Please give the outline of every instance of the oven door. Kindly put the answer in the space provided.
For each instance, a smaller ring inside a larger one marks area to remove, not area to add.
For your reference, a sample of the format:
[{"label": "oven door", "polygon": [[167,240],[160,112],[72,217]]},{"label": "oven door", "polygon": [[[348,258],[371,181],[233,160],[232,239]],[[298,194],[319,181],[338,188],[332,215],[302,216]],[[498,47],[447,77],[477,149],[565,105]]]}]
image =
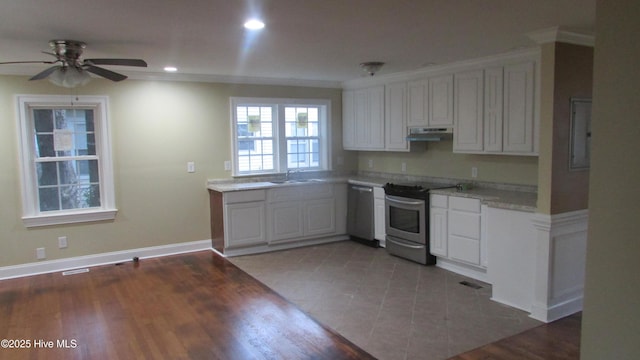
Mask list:
[{"label": "oven door", "polygon": [[426,232],[426,200],[416,199],[387,195],[385,199],[386,210],[385,215],[386,234],[391,236],[397,238],[417,243],[426,245],[426,241],[427,237]]}]

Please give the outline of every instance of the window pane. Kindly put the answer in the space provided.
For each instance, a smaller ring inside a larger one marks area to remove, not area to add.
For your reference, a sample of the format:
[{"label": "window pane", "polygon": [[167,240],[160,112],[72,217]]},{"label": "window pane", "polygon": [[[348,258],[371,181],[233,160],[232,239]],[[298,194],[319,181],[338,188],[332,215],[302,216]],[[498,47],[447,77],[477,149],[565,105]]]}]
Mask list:
[{"label": "window pane", "polygon": [[99,185],[75,185],[62,187],[60,191],[62,208],[66,210],[92,207],[96,207],[100,206],[99,193]]},{"label": "window pane", "polygon": [[36,157],[55,157],[53,134],[49,134],[47,135],[36,135]]},{"label": "window pane", "polygon": [[38,192],[39,192],[39,207],[40,211],[52,211],[60,209],[58,193],[58,188],[57,187],[53,188],[40,188]]},{"label": "window pane", "polygon": [[34,123],[36,132],[53,132],[53,111],[49,109],[35,109],[34,112]]},{"label": "window pane", "polygon": [[42,157],[96,155],[96,142],[94,129],[93,110],[81,109],[33,109],[34,125],[36,133],[35,142],[38,157]]},{"label": "window pane", "polygon": [[57,163],[53,162],[47,162],[43,163],[36,163],[36,169],[38,182],[38,186],[56,185],[58,184],[57,173]]}]

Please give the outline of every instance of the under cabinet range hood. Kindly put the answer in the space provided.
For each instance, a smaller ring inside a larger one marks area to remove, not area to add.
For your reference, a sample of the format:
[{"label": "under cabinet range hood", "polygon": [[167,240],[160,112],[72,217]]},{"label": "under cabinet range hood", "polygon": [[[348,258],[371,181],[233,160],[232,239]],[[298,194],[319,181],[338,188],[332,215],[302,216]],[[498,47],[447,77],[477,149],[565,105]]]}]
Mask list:
[{"label": "under cabinet range hood", "polygon": [[409,128],[409,135],[406,137],[407,141],[414,142],[421,142],[451,140],[452,138],[453,132],[451,128]]}]

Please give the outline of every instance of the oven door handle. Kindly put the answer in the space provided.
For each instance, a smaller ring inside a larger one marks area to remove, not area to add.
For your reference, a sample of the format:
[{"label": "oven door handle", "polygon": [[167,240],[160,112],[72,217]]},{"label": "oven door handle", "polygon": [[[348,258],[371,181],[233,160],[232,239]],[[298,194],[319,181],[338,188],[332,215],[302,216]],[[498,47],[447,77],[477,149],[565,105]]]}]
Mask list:
[{"label": "oven door handle", "polygon": [[386,198],[385,199],[391,202],[403,205],[415,206],[419,206],[423,204],[425,202],[421,201],[410,201],[400,200],[396,197],[393,197],[388,195],[384,197]]},{"label": "oven door handle", "polygon": [[411,244],[406,241],[401,241],[403,240],[396,239],[390,236],[387,236],[386,239],[387,242],[390,242],[402,247],[414,249],[422,249],[426,246],[421,244],[415,245]]}]

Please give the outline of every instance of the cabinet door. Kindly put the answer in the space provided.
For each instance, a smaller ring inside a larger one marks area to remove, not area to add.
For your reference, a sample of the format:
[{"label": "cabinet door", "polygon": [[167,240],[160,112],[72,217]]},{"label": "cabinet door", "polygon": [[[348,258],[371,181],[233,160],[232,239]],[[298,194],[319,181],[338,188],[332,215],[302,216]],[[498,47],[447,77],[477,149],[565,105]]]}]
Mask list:
[{"label": "cabinet door", "polygon": [[453,75],[445,75],[428,79],[429,102],[428,106],[429,112],[429,126],[434,127],[452,127],[454,123],[453,110]]},{"label": "cabinet door", "polygon": [[[368,126],[370,130],[370,135],[368,147],[372,149],[384,149],[385,144],[384,131],[384,107],[385,103],[384,99],[385,95],[384,86],[378,86],[368,90],[369,96],[369,113],[368,111],[369,120],[366,126]],[[360,129],[356,129],[357,132]]]},{"label": "cabinet door", "polygon": [[423,80],[412,81],[408,83],[408,94],[407,98],[408,104],[408,126],[415,127],[428,127],[428,96],[427,79],[421,79]]},{"label": "cabinet door", "polygon": [[304,236],[315,236],[335,233],[336,228],[335,223],[336,225],[335,204],[334,199],[320,199],[314,200],[306,201],[304,205],[304,229],[303,227]]},{"label": "cabinet door", "polygon": [[528,62],[527,63],[505,66],[504,71],[504,121],[503,152],[508,153],[533,153],[534,149],[534,62]]},{"label": "cabinet door", "polygon": [[246,203],[229,204],[225,206],[225,248],[233,248],[246,246],[266,243],[265,206],[265,202],[250,202]]},{"label": "cabinet door", "polygon": [[448,236],[447,213],[447,208],[442,208],[432,207],[430,210],[430,251],[432,255],[443,257],[448,257],[447,248]]},{"label": "cabinet door", "polygon": [[296,239],[304,236],[303,229],[303,216],[299,200],[298,201],[284,202],[269,204],[269,217],[268,221],[269,227],[269,242],[276,242],[288,239]]},{"label": "cabinet door", "polygon": [[385,144],[384,133],[384,86],[378,86],[370,88],[355,90],[354,95],[354,148],[361,150],[369,150],[384,149]]},{"label": "cabinet door", "polygon": [[342,117],[343,129],[343,147],[348,150],[356,148],[355,133],[355,108],[354,91],[350,90],[343,92],[342,99],[342,107],[343,113]]},{"label": "cabinet door", "polygon": [[455,126],[453,150],[457,152],[481,152],[483,149],[483,73],[482,69],[455,74],[455,93],[454,102]]},{"label": "cabinet door", "polygon": [[384,190],[380,187],[374,187],[374,238],[380,241],[380,245],[384,247],[386,239],[386,227],[385,223],[386,219],[385,214],[386,210],[385,205],[384,194]]},{"label": "cabinet door", "polygon": [[407,133],[407,113],[406,100],[407,86],[406,82],[396,83],[385,85],[385,150],[404,151],[408,151],[409,147],[406,139]]},{"label": "cabinet door", "polygon": [[486,68],[484,78],[485,82],[484,87],[484,150],[487,152],[501,152],[503,143],[503,71],[502,67]]}]

